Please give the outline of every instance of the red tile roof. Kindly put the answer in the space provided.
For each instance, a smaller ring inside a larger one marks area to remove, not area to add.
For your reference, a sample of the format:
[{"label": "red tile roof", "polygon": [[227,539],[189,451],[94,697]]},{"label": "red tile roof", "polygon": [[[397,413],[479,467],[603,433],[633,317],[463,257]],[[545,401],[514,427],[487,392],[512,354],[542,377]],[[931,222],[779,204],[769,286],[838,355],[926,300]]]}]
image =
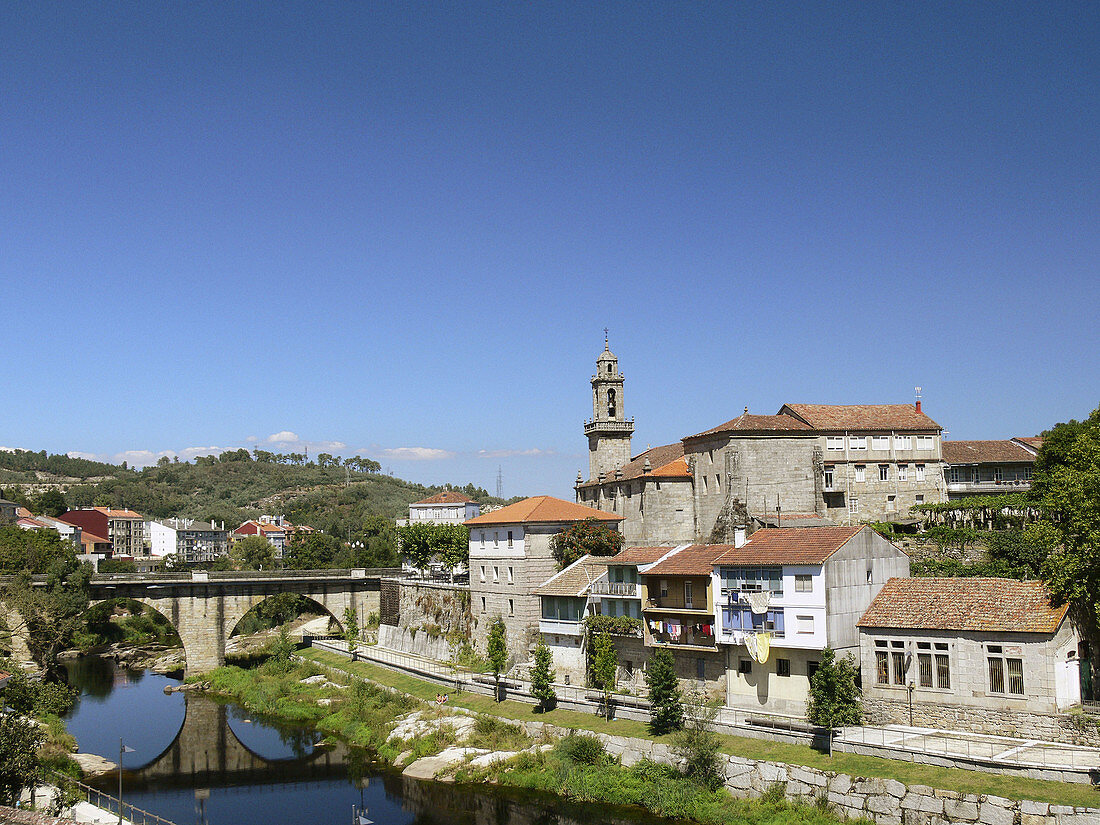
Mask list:
[{"label": "red tile roof", "polygon": [[534,590],[534,595],[543,596],[556,596],[577,597],[585,594],[591,584],[606,573],[609,558],[597,558],[586,555],[545,582]]},{"label": "red tile roof", "polygon": [[760,415],[750,414],[746,411],[742,415],[723,424],[692,436],[687,437],[688,439],[726,432],[751,432],[758,433],[804,431],[808,433],[814,429],[806,423],[793,416],[785,414],[771,415]]},{"label": "red tile roof", "polygon": [[646,571],[644,575],[710,575],[717,558],[723,554],[728,548],[722,545],[692,545],[679,551],[665,559]]},{"label": "red tile roof", "polygon": [[134,511],[127,509],[115,509],[107,507],[94,507],[93,509],[105,515],[109,518],[118,519],[144,519],[144,516]]},{"label": "red tile roof", "polygon": [[785,404],[778,412],[797,416],[817,431],[863,430],[876,431],[937,431],[943,428],[922,412],[917,412],[913,405],[900,404],[823,405],[819,404]]},{"label": "red tile roof", "polygon": [[768,564],[772,565],[793,564],[821,564],[863,529],[871,530],[864,526],[829,526],[825,527],[783,528],[764,528],[753,533],[742,547],[738,548],[731,545],[723,545],[724,551],[716,561],[720,564]]},{"label": "red tile roof", "polygon": [[[621,467],[622,476],[618,479],[613,471],[605,476],[605,481],[630,480],[644,476],[669,477],[692,477],[684,457],[684,447],[681,441],[671,444],[651,448],[640,454]],[[590,479],[580,486],[586,487],[599,485],[597,479]],[[651,471],[647,474],[644,467],[648,459]]]},{"label": "red tile roof", "polygon": [[475,503],[474,500],[460,493],[452,491],[445,491],[412,503],[416,505]]},{"label": "red tile roof", "polygon": [[608,565],[639,565],[650,564],[657,561],[675,548],[668,546],[659,546],[657,547],[632,547],[626,548],[616,555],[608,559]]},{"label": "red tile roof", "polygon": [[1010,440],[992,440],[988,441],[943,441],[942,446],[942,456],[944,461],[949,464],[996,463],[1006,463],[1035,462],[1036,455],[1024,447]]},{"label": "red tile roof", "polygon": [[861,627],[1001,632],[1054,633],[1067,615],[1068,605],[1052,606],[1048,592],[1041,582],[988,578],[892,578],[886,583],[857,624]]},{"label": "red tile roof", "polygon": [[97,536],[82,529],[81,534],[81,544],[112,544],[111,540],[103,537]]},{"label": "red tile roof", "polygon": [[534,496],[467,520],[463,524],[475,526],[484,525],[530,523],[560,523],[581,521],[587,519],[594,519],[607,522],[620,522],[624,517],[615,514],[603,512],[593,508],[549,496]]},{"label": "red tile roof", "polygon": [[1033,437],[1015,437],[1013,440],[1027,444],[1037,450],[1042,447],[1044,440],[1042,436],[1037,436]]}]

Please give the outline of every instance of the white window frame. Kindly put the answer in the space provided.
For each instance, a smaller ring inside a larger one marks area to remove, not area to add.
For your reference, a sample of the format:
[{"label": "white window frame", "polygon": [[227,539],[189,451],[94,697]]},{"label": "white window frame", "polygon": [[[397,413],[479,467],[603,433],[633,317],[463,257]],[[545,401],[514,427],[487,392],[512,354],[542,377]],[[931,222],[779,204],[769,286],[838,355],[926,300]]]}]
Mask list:
[{"label": "white window frame", "polygon": [[925,470],[926,468],[924,464],[916,464],[914,470],[915,468],[915,481],[920,482],[924,482],[926,477]]},{"label": "white window frame", "polygon": [[835,468],[830,465],[824,467],[823,474],[823,484],[825,492],[829,492],[833,490],[835,486]]},{"label": "white window frame", "polygon": [[845,438],[842,436],[826,436],[826,447],[827,451],[843,451],[845,447]]},{"label": "white window frame", "polygon": [[890,436],[872,436],[872,449],[879,451],[889,451],[890,447]]},{"label": "white window frame", "polygon": [[814,622],[814,617],[812,614],[808,615],[800,615],[796,614],[796,634],[809,635],[815,633]]},{"label": "white window frame", "polygon": [[854,480],[859,483],[866,483],[866,469],[865,465],[855,465],[854,470],[855,476]]},{"label": "white window frame", "polygon": [[849,436],[848,441],[849,449],[853,451],[865,451],[867,448],[867,444],[868,436]]},{"label": "white window frame", "polygon": [[889,481],[889,464],[879,464],[879,481]]},{"label": "white window frame", "polygon": [[912,436],[894,436],[894,448],[897,450],[912,450]]},{"label": "white window frame", "polygon": [[916,436],[916,450],[921,451],[932,451],[934,448],[934,436]]},{"label": "white window frame", "polygon": [[908,483],[908,464],[899,464],[897,467],[897,478],[899,483]]},{"label": "white window frame", "polygon": [[806,593],[813,592],[813,578],[812,574],[795,574],[795,592],[799,592]]}]

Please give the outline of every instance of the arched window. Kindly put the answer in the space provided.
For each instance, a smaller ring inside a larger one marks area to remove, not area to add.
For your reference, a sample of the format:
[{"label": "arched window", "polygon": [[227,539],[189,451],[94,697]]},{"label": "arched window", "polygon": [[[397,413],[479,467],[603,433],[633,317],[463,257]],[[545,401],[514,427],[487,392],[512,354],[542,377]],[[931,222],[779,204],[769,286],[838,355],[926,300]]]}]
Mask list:
[{"label": "arched window", "polygon": [[607,401],[608,417],[614,418],[616,414],[616,409],[615,405],[616,399],[616,393],[614,388],[612,388],[607,391]]},{"label": "arched window", "polygon": [[607,362],[607,371],[608,375],[613,374],[613,366],[611,362]]}]

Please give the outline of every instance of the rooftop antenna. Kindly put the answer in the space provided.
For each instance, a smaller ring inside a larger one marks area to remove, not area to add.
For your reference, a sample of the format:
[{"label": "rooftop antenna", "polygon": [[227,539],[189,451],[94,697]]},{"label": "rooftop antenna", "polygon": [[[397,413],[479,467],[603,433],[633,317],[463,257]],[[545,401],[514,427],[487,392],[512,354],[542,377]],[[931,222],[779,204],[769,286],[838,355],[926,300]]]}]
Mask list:
[{"label": "rooftop antenna", "polygon": [[496,479],[496,497],[502,499],[503,497],[503,483],[502,468],[499,464]]}]

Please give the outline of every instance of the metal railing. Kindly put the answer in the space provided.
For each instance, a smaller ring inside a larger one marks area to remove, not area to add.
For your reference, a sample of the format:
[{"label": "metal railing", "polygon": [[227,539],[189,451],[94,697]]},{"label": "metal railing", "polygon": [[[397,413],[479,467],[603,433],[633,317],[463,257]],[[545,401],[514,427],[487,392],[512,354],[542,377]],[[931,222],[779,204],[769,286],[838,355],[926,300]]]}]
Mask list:
[{"label": "metal railing", "polygon": [[51,779],[60,787],[82,798],[91,805],[124,818],[132,825],[176,825],[171,821],[125,802],[121,802],[118,798],[80,782],[64,774],[50,770]]},{"label": "metal railing", "polygon": [[597,595],[604,595],[632,597],[637,595],[638,583],[628,582],[613,582],[600,580],[593,583],[590,587],[590,593]]}]

